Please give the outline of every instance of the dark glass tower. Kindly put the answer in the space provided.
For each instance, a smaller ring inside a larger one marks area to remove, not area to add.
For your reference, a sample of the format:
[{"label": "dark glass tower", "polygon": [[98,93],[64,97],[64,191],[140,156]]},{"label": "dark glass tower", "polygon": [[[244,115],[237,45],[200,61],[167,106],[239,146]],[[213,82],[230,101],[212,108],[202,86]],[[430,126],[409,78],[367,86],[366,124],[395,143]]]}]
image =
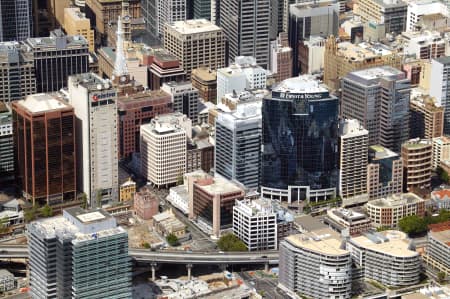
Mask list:
[{"label": "dark glass tower", "polygon": [[338,180],[338,99],[330,94],[326,87],[321,85],[310,76],[302,76],[285,80],[272,91],[271,97],[265,98],[263,102],[263,137],[262,160],[262,177],[261,190],[263,197],[278,200],[285,200],[289,202],[307,199],[314,201],[327,199],[335,197]]}]

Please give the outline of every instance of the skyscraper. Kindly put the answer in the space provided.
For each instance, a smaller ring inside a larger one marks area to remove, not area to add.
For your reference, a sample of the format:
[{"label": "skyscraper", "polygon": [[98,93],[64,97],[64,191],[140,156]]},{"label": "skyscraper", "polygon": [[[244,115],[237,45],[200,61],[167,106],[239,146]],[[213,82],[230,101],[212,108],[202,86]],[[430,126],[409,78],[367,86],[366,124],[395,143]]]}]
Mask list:
[{"label": "skyscraper", "polygon": [[2,0],[0,3],[0,42],[7,41],[21,41],[26,39],[30,37],[32,32],[32,0]]},{"label": "skyscraper", "polygon": [[399,34],[404,31],[406,27],[407,13],[408,7],[407,3],[401,0],[386,1],[384,0],[360,0],[354,10],[355,15],[359,15],[364,23],[368,22],[372,22],[378,24],[385,24],[385,33],[394,33]]},{"label": "skyscraper", "polygon": [[213,69],[217,69],[225,66],[225,37],[221,28],[204,19],[179,21],[165,27],[164,34],[164,48],[177,57],[180,61],[181,66],[186,72],[186,79],[190,80],[192,70],[199,67],[207,67]]},{"label": "skyscraper", "polygon": [[47,94],[35,94],[27,96],[24,100],[12,102],[16,177],[22,185],[23,196],[34,204],[55,204],[75,199],[77,190],[76,177],[77,173],[75,149],[75,131],[75,125],[74,108],[55,96]]},{"label": "skyscraper", "polygon": [[431,64],[430,96],[435,97],[437,105],[444,107],[444,134],[450,134],[450,57],[447,56],[434,59],[432,59]]},{"label": "skyscraper", "polygon": [[67,86],[67,77],[76,74],[86,73],[89,68],[89,45],[86,39],[80,35],[70,36],[65,35],[61,30],[55,30],[50,37],[30,38],[23,43],[30,48],[33,55],[37,86],[36,89],[38,93],[45,92],[57,91]]},{"label": "skyscraper", "polygon": [[117,202],[119,198],[118,167],[118,152],[117,105],[116,101],[117,97],[117,92],[111,85],[110,81],[102,79],[98,75],[91,73],[79,74],[81,75],[70,76],[68,81],[69,99],[74,108],[77,121],[77,140],[80,147],[77,151],[78,157],[77,171],[79,171],[78,182],[79,187],[87,196],[91,207],[96,207],[105,204]]},{"label": "skyscraper", "polygon": [[0,182],[14,179],[14,151],[13,134],[12,115],[9,107],[7,107],[5,103],[0,102]]},{"label": "skyscraper", "polygon": [[356,71],[350,73],[345,76],[342,81],[341,112],[341,116],[345,118],[357,119],[369,132],[369,145],[374,145],[378,144],[400,153],[401,144],[409,139],[409,120],[410,82],[401,71],[388,66],[383,66]]},{"label": "skyscraper", "polygon": [[339,162],[339,194],[343,201],[343,205],[347,206],[365,203],[368,199],[367,190],[367,175],[368,153],[368,131],[362,127],[360,123],[356,120],[355,119],[341,121],[340,125],[339,148],[340,157]]},{"label": "skyscraper", "polygon": [[198,120],[198,110],[199,102],[198,100],[199,94],[198,90],[193,87],[191,82],[187,81],[181,82],[170,82],[162,84],[161,90],[165,92],[171,96],[172,102],[172,107],[174,112],[179,112],[188,116],[192,121],[192,123],[197,124]]},{"label": "skyscraper", "polygon": [[77,298],[90,299],[113,298],[131,298],[131,262],[128,253],[128,236],[126,231],[121,227],[117,225],[115,218],[102,210],[84,210],[78,207],[63,210],[63,215],[36,221],[29,224],[27,228],[28,237],[30,275],[31,298]]},{"label": "skyscraper", "polygon": [[204,19],[211,20],[211,0],[192,0],[193,8],[193,19]]},{"label": "skyscraper", "polygon": [[230,112],[220,112],[216,119],[215,169],[217,173],[230,180],[236,180],[246,187],[256,189],[259,187],[260,177],[261,155],[262,124],[261,111],[261,102],[251,102],[237,105],[236,111]]},{"label": "skyscraper", "polygon": [[337,36],[339,25],[339,4],[334,1],[319,1],[318,3],[311,1],[309,2],[299,1],[304,2],[289,6],[289,28],[288,32],[289,36],[289,44],[293,51],[293,71],[294,75],[299,74],[298,47],[300,41],[307,39],[313,35],[327,37],[331,35]]},{"label": "skyscraper", "polygon": [[303,200],[318,201],[336,197],[338,182],[338,98],[330,94],[326,86],[313,79],[313,77],[307,75],[285,80],[272,90],[271,96],[264,99],[262,111],[263,120],[262,171],[261,192],[263,197],[278,200],[285,200],[289,202]]},{"label": "skyscraper", "polygon": [[228,43],[228,64],[234,61],[235,57],[240,56],[252,56],[256,58],[258,64],[267,69],[269,65],[269,43],[270,21],[270,0],[220,0],[220,24]]},{"label": "skyscraper", "polygon": [[28,95],[36,93],[36,82],[34,64],[33,55],[27,47],[16,42],[5,42],[0,44],[0,83],[0,102],[7,102],[21,99]]}]

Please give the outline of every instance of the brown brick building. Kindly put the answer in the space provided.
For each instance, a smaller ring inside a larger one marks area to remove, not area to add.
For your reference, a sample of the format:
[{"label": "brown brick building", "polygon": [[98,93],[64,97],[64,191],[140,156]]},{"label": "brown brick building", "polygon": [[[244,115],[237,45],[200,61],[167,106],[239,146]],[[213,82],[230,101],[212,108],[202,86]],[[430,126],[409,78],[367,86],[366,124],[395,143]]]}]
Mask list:
[{"label": "brown brick building", "polygon": [[24,198],[40,205],[47,204],[54,204],[74,200],[76,196],[76,174],[75,133],[75,120],[73,107],[67,104],[55,96],[48,94],[37,94],[28,96],[25,100],[13,102],[13,129],[15,149],[16,178],[20,181]]}]

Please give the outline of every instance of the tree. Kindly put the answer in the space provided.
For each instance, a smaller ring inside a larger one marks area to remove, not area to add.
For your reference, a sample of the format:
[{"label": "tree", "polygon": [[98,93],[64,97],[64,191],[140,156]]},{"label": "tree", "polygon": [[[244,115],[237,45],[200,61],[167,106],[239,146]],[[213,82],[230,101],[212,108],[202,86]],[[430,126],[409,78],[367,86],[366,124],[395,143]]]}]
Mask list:
[{"label": "tree", "polygon": [[1,218],[0,221],[0,233],[6,233],[8,230],[8,217],[4,216],[6,217]]},{"label": "tree", "polygon": [[149,249],[151,247],[149,243],[148,242],[144,242],[143,245],[144,248]]},{"label": "tree", "polygon": [[82,193],[81,198],[81,206],[83,209],[87,209],[88,205],[87,204],[87,195],[84,193]]},{"label": "tree", "polygon": [[47,204],[45,206],[40,209],[41,215],[44,217],[49,217],[53,216],[53,208]]},{"label": "tree", "polygon": [[220,237],[219,242],[218,240],[217,245],[221,250],[226,251],[247,251],[247,247],[243,241],[238,238],[238,237],[231,233],[224,235]]},{"label": "tree", "polygon": [[97,190],[96,195],[97,207],[101,207],[102,205],[102,192],[99,188],[99,190]]},{"label": "tree", "polygon": [[416,215],[410,215],[412,216],[407,216],[401,219],[398,224],[399,228],[404,232],[410,235],[413,235],[422,233],[427,231],[427,222],[422,218]]},{"label": "tree", "polygon": [[25,210],[24,215],[25,222],[30,222],[36,219],[36,215],[38,210],[38,206],[36,205],[32,206],[32,207]]},{"label": "tree", "polygon": [[441,283],[445,281],[446,277],[446,273],[444,272],[438,272],[437,275],[437,279],[439,283]]},{"label": "tree", "polygon": [[179,244],[179,240],[178,240],[177,236],[172,233],[170,234],[166,237],[166,240],[170,246],[177,246]]}]

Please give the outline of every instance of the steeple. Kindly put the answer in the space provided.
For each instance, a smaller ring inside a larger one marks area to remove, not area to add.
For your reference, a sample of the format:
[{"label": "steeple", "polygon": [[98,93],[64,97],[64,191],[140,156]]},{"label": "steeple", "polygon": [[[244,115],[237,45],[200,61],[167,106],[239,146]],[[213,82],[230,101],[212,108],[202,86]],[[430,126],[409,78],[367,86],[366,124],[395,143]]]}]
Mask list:
[{"label": "steeple", "polygon": [[122,21],[120,16],[118,17],[117,28],[116,50],[116,58],[113,73],[114,77],[120,78],[120,77],[128,75],[128,71],[126,63],[126,60],[124,52],[124,45],[123,34],[124,36],[122,25]]}]

